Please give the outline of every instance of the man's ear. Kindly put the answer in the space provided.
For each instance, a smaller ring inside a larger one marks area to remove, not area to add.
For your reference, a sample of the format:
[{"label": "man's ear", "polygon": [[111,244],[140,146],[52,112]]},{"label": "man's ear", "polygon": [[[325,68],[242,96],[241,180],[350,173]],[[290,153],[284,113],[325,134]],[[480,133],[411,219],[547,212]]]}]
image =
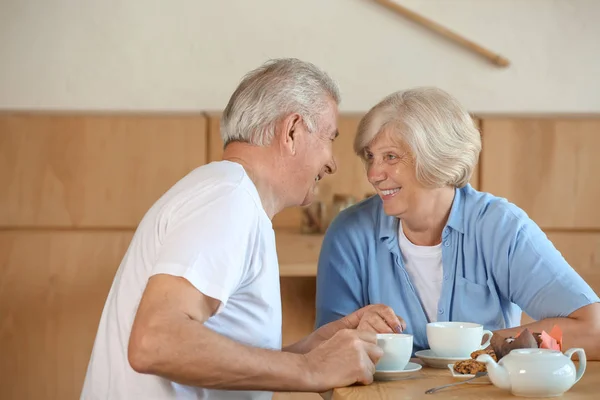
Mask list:
[{"label": "man's ear", "polygon": [[295,155],[297,149],[300,132],[302,125],[302,117],[298,114],[294,113],[285,118],[282,124],[281,141],[282,146],[287,150],[290,154]]}]

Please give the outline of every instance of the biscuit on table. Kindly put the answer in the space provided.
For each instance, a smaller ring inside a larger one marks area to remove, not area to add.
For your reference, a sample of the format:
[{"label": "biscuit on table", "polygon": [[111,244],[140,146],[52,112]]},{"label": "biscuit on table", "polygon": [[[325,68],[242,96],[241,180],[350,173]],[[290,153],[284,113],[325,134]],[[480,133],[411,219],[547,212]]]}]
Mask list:
[{"label": "biscuit on table", "polygon": [[476,360],[479,355],[483,354],[487,354],[491,356],[496,362],[498,361],[497,356],[493,349],[494,348],[489,347],[488,348],[480,350],[474,351],[476,352],[471,353],[471,358],[475,360]]},{"label": "biscuit on table", "polygon": [[487,372],[486,363],[479,362],[473,359],[468,359],[470,360],[465,360],[456,362],[453,367],[454,371],[460,374],[469,374],[467,375],[475,374],[478,372]]},{"label": "biscuit on table", "polygon": [[467,360],[460,361],[455,363],[453,367],[454,371],[461,374],[475,374],[478,372],[487,372],[487,368],[485,363],[480,362],[476,361],[477,357],[482,354],[487,354],[491,356],[497,363],[498,360],[496,354],[491,346],[487,348],[480,350],[475,351],[471,353],[471,359]]}]

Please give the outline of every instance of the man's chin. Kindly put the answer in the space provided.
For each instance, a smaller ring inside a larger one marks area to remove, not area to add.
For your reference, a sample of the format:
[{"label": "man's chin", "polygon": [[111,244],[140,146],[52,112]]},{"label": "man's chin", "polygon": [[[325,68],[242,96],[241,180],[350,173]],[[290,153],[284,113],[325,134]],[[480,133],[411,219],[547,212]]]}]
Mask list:
[{"label": "man's chin", "polygon": [[307,207],[311,205],[314,201],[314,197],[312,196],[308,197],[305,197],[301,204],[300,203],[300,207]]},{"label": "man's chin", "polygon": [[306,194],[300,206],[303,207],[309,206],[313,203],[314,203],[316,197],[314,192],[314,188],[311,188]]}]

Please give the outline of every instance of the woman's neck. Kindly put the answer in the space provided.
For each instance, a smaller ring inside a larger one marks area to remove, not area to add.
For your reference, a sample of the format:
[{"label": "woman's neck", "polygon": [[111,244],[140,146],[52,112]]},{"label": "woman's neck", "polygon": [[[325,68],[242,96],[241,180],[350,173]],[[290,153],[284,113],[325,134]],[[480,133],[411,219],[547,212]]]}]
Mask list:
[{"label": "woman's neck", "polygon": [[433,246],[441,243],[442,236],[442,232],[447,222],[455,195],[455,189],[451,187],[436,189],[427,194],[427,200],[420,203],[418,208],[409,214],[401,217],[403,233],[409,241],[416,245],[423,246]]}]

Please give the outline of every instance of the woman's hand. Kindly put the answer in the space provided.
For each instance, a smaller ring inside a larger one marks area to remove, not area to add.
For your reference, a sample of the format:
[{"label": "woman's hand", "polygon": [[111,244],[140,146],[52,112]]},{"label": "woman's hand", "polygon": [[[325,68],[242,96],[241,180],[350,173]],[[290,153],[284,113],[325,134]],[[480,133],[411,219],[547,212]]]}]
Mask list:
[{"label": "woman's hand", "polygon": [[376,304],[364,307],[358,310],[354,313],[359,322],[356,328],[358,330],[371,331],[377,333],[402,333],[406,328],[406,322],[400,317],[395,314],[392,308],[382,304]]},{"label": "woman's hand", "polygon": [[344,317],[322,326],[300,341],[283,349],[285,351],[297,353],[307,353],[320,344],[334,336],[339,330],[346,329],[353,329],[378,333],[402,333],[406,328],[406,323],[402,318],[395,315],[394,310],[384,304],[375,304],[363,307]]}]

